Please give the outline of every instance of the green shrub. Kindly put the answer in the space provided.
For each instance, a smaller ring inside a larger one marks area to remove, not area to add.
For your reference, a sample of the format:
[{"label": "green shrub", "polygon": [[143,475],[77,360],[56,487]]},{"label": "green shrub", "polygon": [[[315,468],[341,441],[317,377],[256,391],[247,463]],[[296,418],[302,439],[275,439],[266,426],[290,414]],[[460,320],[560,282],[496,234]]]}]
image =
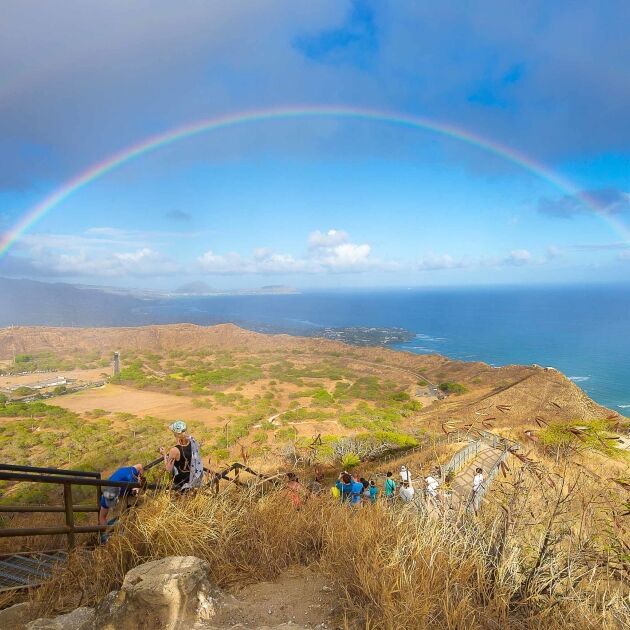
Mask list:
[{"label": "green shrub", "polygon": [[439,384],[439,388],[443,393],[451,394],[460,395],[465,393],[469,390],[465,386],[459,383],[453,382],[444,382]]},{"label": "green shrub", "polygon": [[341,463],[342,467],[347,470],[351,469],[359,464],[360,464],[361,460],[359,456],[353,453],[347,453],[342,457]]},{"label": "green shrub", "polygon": [[14,392],[17,396],[22,397],[32,395],[34,394],[36,390],[34,390],[28,387],[24,386],[21,386],[14,390]]}]

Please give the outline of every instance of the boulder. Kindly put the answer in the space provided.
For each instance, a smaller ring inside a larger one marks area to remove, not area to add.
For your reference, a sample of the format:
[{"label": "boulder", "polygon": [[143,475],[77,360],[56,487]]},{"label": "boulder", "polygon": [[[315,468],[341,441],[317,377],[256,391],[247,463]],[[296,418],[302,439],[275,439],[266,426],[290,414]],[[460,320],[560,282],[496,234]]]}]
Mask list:
[{"label": "boulder", "polygon": [[26,630],[90,630],[94,624],[95,612],[94,608],[80,607],[69,613],[52,618],[42,618],[32,621],[26,625]]},{"label": "boulder", "polygon": [[178,630],[189,629],[196,623],[209,621],[215,614],[216,602],[220,593],[208,580],[208,563],[198,558],[190,556],[183,557],[168,557],[141,565],[129,571],[125,577],[121,590],[109,594],[97,609],[93,630]]},{"label": "boulder", "polygon": [[24,602],[15,604],[7,608],[0,610],[0,628],[9,628],[12,630],[23,630],[26,623],[32,619],[32,615],[30,613],[30,607],[28,602]]}]

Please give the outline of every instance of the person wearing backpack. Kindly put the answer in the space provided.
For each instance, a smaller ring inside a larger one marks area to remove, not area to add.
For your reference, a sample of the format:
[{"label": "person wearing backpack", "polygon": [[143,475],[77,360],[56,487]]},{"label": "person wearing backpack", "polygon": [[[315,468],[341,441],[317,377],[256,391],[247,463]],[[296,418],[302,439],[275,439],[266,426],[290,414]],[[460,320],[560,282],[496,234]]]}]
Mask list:
[{"label": "person wearing backpack", "polygon": [[372,504],[376,503],[378,496],[379,490],[374,480],[370,480],[369,483],[369,492],[370,500]]},{"label": "person wearing backpack", "polygon": [[350,500],[352,493],[352,485],[353,481],[351,475],[344,470],[340,475],[335,485],[340,494],[340,498],[342,502]]},{"label": "person wearing backpack", "polygon": [[385,486],[384,485],[385,498],[391,501],[395,500],[396,483],[393,477],[393,473],[389,470],[386,475]]},{"label": "person wearing backpack", "polygon": [[360,506],[361,504],[364,492],[364,485],[356,476],[352,478],[351,489],[351,504],[356,507]]}]

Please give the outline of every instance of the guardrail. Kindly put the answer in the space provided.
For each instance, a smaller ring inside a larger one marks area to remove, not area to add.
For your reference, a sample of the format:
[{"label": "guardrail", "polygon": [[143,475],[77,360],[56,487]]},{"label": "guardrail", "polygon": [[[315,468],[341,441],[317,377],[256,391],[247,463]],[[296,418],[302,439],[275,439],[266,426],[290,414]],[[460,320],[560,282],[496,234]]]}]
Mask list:
[{"label": "guardrail", "polygon": [[441,479],[445,479],[446,475],[450,473],[457,473],[466,463],[468,461],[476,456],[480,449],[480,440],[475,441],[472,441],[465,447],[454,454],[447,464],[440,466]]},{"label": "guardrail", "polygon": [[476,512],[478,511],[481,501],[489,489],[489,487],[493,480],[499,472],[501,464],[507,457],[511,450],[512,449],[505,449],[499,456],[487,474],[482,484],[476,491],[472,492],[466,504],[466,510],[472,509]]},{"label": "guardrail", "polygon": [[[101,479],[100,473],[93,472],[0,464],[0,480],[62,485],[63,489],[63,506],[37,505],[0,505],[0,512],[39,513],[57,512],[65,514],[65,525],[52,527],[8,528],[0,529],[0,537],[41,536],[49,536],[63,534],[67,536],[68,547],[72,549],[76,545],[75,534],[97,533],[109,529],[104,525],[76,525],[74,521],[74,513],[98,513],[100,508],[101,487],[117,487],[123,489],[143,488],[156,489],[156,485],[113,481]],[[95,503],[87,505],[75,505],[73,501],[73,486],[88,486],[96,488]]]},{"label": "guardrail", "polygon": [[472,492],[466,504],[466,510],[472,509],[476,512],[478,511],[481,501],[488,491],[490,486],[500,469],[502,464],[510,453],[521,449],[522,445],[517,442],[489,432],[481,432],[481,439],[492,446],[493,448],[503,450],[488,472],[481,486],[474,492]]}]

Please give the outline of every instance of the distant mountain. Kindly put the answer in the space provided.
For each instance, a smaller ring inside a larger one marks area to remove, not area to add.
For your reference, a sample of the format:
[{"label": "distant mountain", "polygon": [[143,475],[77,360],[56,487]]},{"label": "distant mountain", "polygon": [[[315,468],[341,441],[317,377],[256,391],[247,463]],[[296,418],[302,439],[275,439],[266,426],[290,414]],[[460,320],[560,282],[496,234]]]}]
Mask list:
[{"label": "distant mountain", "polygon": [[268,294],[287,294],[298,293],[297,289],[282,285],[267,285],[259,288],[239,289],[229,290],[231,289],[217,289],[202,281],[195,281],[183,285],[176,289],[172,295],[196,295],[200,296],[205,295],[245,295]]},{"label": "distant mountain", "polygon": [[[256,289],[236,290],[217,290],[202,282],[191,282],[170,293],[145,290],[41,282],[30,280],[0,278],[0,327],[16,325],[34,325],[80,327],[108,326],[113,327],[188,322],[204,325],[220,323],[226,320],[211,308],[199,309],[187,299],[193,296],[246,295],[267,295],[296,293],[295,289],[279,285],[272,285]],[[251,326],[252,322],[239,318],[238,323]]]},{"label": "distant mountain", "polygon": [[283,294],[289,294],[298,293],[299,291],[295,288],[283,285],[266,285],[257,290],[253,290],[252,292],[266,293]]},{"label": "distant mountain", "polygon": [[145,304],[145,301],[134,297],[116,294],[93,288],[84,288],[62,283],[46,283],[29,280],[0,278],[0,326],[21,325],[72,326],[111,326],[136,325],[144,322],[142,318],[134,316],[134,310]]},{"label": "distant mountain", "polygon": [[202,281],[195,281],[183,285],[174,290],[174,294],[198,295],[202,295],[213,294],[219,292],[215,288],[208,284]]}]

